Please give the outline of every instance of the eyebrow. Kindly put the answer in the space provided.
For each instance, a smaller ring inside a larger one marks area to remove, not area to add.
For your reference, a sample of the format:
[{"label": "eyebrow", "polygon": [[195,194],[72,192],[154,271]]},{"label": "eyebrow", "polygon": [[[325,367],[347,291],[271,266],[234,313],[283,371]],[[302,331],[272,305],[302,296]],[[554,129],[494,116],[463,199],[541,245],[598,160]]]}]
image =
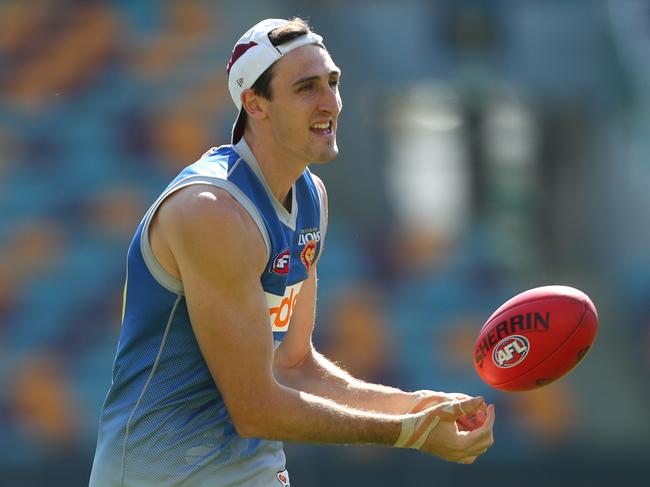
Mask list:
[{"label": "eyebrow", "polygon": [[[322,76],[313,75],[315,76],[310,76],[302,78],[292,84],[292,86],[296,86],[309,81],[319,80]],[[330,71],[329,76],[330,78],[333,74],[334,75],[340,76],[341,72],[338,70],[334,70]]]}]

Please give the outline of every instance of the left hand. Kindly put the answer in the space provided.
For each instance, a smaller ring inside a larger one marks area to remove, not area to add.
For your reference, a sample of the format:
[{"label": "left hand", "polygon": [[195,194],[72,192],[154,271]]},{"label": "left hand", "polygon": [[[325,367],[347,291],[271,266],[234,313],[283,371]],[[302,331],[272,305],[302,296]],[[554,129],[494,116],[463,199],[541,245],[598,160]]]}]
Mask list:
[{"label": "left hand", "polygon": [[[448,401],[455,401],[467,399],[471,396],[461,393],[449,393],[427,390],[420,390],[413,393],[413,400],[408,411],[404,412],[413,413],[417,413],[437,404]],[[479,409],[473,413],[459,416],[456,420],[456,424],[459,431],[472,431],[484,424],[487,414],[487,407],[485,404]]]}]

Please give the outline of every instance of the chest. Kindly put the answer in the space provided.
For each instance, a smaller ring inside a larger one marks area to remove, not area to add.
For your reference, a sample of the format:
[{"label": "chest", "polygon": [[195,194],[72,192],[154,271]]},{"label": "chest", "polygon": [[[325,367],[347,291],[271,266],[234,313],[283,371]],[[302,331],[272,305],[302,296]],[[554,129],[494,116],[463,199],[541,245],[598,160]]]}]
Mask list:
[{"label": "chest", "polygon": [[260,279],[266,296],[268,316],[276,347],[280,343],[288,331],[293,313],[297,303],[303,283],[308,277],[308,272],[319,254],[322,242],[317,207],[312,214],[299,215],[295,231],[287,227],[282,228],[282,235],[271,236],[272,251],[266,268]]}]

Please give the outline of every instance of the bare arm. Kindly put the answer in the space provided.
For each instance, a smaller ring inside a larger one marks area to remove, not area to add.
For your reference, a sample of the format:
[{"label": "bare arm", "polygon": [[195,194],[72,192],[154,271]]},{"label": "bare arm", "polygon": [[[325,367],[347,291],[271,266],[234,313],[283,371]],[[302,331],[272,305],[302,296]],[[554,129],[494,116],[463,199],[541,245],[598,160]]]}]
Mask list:
[{"label": "bare arm", "polygon": [[264,243],[255,224],[239,204],[222,189],[197,185],[183,189],[171,196],[161,207],[151,229],[156,255],[162,257],[167,266],[182,278],[192,326],[202,353],[239,434],[244,437],[319,443],[370,443],[420,449],[448,460],[471,462],[491,445],[494,415],[491,411],[483,426],[468,432],[460,432],[452,421],[464,411],[474,411],[484,403],[481,398],[439,404],[420,413],[404,415],[392,415],[368,412],[348,407],[328,399],[280,384],[273,374],[273,340],[264,295],[259,278],[267,259]]},{"label": "bare arm", "polygon": [[275,354],[274,371],[278,380],[287,386],[333,400],[338,403],[356,409],[387,414],[403,414],[409,412],[424,394],[420,392],[406,392],[396,388],[378,384],[368,383],[355,378],[321,354],[313,347],[311,339],[315,317],[316,287],[316,265],[312,265],[307,281],[302,286],[287,335]]},{"label": "bare arm", "polygon": [[[274,354],[274,373],[279,382],[290,387],[326,398],[351,408],[385,414],[402,414],[418,412],[439,403],[468,398],[467,394],[422,390],[407,392],[394,387],[365,382],[356,378],[321,354],[314,348],[311,340],[315,319],[316,285],[316,265],[311,268],[307,281],[302,286],[287,335]],[[469,428],[477,423],[476,417],[463,415],[460,419],[459,426]],[[479,414],[482,419],[485,415],[484,409]]]},{"label": "bare arm", "polygon": [[243,208],[224,191],[206,186],[190,186],[171,196],[161,208],[152,230],[164,236],[161,248],[167,246],[183,281],[188,309],[197,340],[210,371],[225,400],[227,408],[240,435],[249,437],[322,443],[374,443],[392,445],[401,431],[401,417],[376,414],[355,410],[321,397],[288,387],[277,382],[272,372],[274,349],[265,298],[259,278],[266,264],[266,251],[257,227]]},{"label": "bare arm", "polygon": [[364,382],[355,378],[334,364],[314,349],[311,339],[315,317],[316,285],[316,265],[310,271],[307,281],[303,284],[287,335],[276,351],[274,358],[274,373],[280,382],[294,389],[301,390],[326,398],[357,411],[365,411],[370,414],[393,415],[401,421],[401,433],[394,446],[421,449],[445,459],[462,463],[472,463],[493,444],[492,430],[495,418],[494,406],[486,406],[481,398],[472,398],[464,394],[438,392],[425,390],[412,392],[405,392],[395,388]]},{"label": "bare arm", "polygon": [[[288,386],[326,398],[355,409],[390,414],[402,414],[411,412],[416,408],[423,410],[425,406],[456,399],[458,395],[431,391],[406,392],[396,388],[383,385],[368,383],[355,378],[314,349],[311,339],[315,321],[317,282],[317,260],[311,267],[308,278],[302,287],[287,335],[275,354],[274,365],[274,372],[279,381]],[[327,195],[324,183],[315,175],[311,175],[324,196],[323,210],[327,219]]]}]

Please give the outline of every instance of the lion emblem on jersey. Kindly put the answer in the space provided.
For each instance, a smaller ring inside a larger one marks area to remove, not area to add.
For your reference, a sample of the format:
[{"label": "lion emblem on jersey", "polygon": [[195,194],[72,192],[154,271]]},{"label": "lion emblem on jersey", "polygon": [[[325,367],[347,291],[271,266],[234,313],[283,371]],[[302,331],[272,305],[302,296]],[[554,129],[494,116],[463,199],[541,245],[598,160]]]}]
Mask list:
[{"label": "lion emblem on jersey", "polygon": [[301,251],[300,256],[302,262],[307,270],[309,270],[315,258],[316,252],[316,241],[310,241],[306,243],[304,249]]}]

